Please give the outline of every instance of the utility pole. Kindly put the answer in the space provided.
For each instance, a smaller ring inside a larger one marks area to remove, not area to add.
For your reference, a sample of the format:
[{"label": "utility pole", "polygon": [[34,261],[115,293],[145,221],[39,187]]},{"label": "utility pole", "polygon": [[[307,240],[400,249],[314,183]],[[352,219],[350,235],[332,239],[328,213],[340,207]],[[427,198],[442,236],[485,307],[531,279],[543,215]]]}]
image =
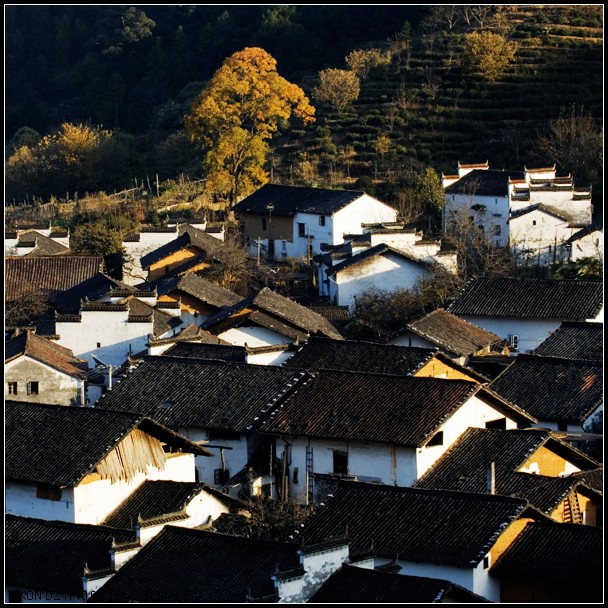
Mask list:
[{"label": "utility pole", "polygon": [[274,208],[274,204],[270,203],[266,206],[269,213],[269,230],[268,249],[268,253],[270,258],[274,259],[274,245],[272,242],[272,212]]}]

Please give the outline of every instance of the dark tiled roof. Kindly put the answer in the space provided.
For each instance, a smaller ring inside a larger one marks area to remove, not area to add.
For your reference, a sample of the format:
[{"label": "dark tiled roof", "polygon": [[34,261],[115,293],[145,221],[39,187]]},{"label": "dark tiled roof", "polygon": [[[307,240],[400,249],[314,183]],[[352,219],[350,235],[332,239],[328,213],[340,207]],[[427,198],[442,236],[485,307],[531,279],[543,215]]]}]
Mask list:
[{"label": "dark tiled roof", "polygon": [[399,560],[467,568],[476,566],[489,551],[498,537],[506,527],[521,515],[528,505],[525,500],[502,496],[414,489],[355,482],[342,482],[334,493],[324,501],[325,506],[319,507],[299,531],[305,545],[348,533],[351,554],[366,552],[372,544],[375,554],[380,557],[393,558],[398,555]]},{"label": "dark tiled roof", "polygon": [[331,276],[346,269],[364,262],[370,258],[376,256],[394,255],[425,267],[430,267],[430,263],[424,260],[415,258],[414,256],[386,244],[381,243],[363,251],[338,264],[333,266],[327,270],[327,275]]},{"label": "dark tiled roof", "polygon": [[[200,327],[210,329],[234,315],[239,313],[239,319],[243,316],[241,311],[250,310],[249,317],[263,325],[272,328],[274,323],[278,332],[289,331],[289,337],[300,337],[301,333],[313,335],[321,334],[334,339],[343,339],[343,337],[331,323],[324,317],[284,296],[277,293],[268,288],[263,288],[257,295],[249,296],[233,306],[228,307],[206,320]],[[297,330],[297,336],[289,330],[289,325]],[[281,321],[286,322],[288,327],[281,327]]]},{"label": "dark tiled roof", "polygon": [[518,405],[539,420],[554,421],[581,424],[603,402],[603,369],[602,362],[580,361],[521,354],[516,357],[514,362],[490,383],[490,388],[507,400]]},{"label": "dark tiled roof", "polygon": [[565,243],[571,243],[584,237],[596,231],[603,231],[603,227],[602,223],[595,223],[595,222],[587,226],[586,226],[572,235],[570,238],[565,241]]},{"label": "dark tiled roof", "polygon": [[500,344],[505,341],[495,334],[466,321],[447,311],[440,308],[411,323],[406,326],[410,331],[423,338],[452,353],[463,356],[470,355],[486,347]]},{"label": "dark tiled roof", "polygon": [[551,436],[549,432],[541,430],[504,430],[469,428],[415,484],[416,488],[437,489],[481,493],[488,493],[487,482],[487,468],[490,463],[495,462],[495,490],[497,494],[522,497],[543,512],[550,513],[580,481],[574,479],[515,472],[535,453],[543,446],[555,452],[577,466],[587,468],[596,467],[597,463],[571,446]]},{"label": "dark tiled roof", "polygon": [[267,184],[243,200],[234,207],[234,211],[238,214],[247,213],[267,216],[269,212],[266,205],[273,204],[272,214],[278,216],[293,216],[297,213],[307,213],[331,215],[363,196],[365,192],[342,190],[334,190],[318,188],[284,186],[271,184]]},{"label": "dark tiled roof", "polygon": [[565,322],[532,352],[540,356],[599,361],[603,361],[603,323]]},{"label": "dark tiled roof", "polygon": [[34,250],[26,254],[29,257],[67,254],[70,251],[68,247],[36,231],[26,231],[19,234],[19,242],[29,240],[35,240],[35,246]]},{"label": "dark tiled roof", "polygon": [[498,559],[491,569],[491,574],[495,576],[513,576],[529,578],[538,578],[558,584],[573,584],[580,588],[584,587],[602,603],[603,562],[603,530],[597,527],[574,524],[555,524],[534,522],[526,525],[523,531]]},{"label": "dark tiled roof", "polygon": [[88,601],[95,603],[129,602],[204,603],[242,603],[275,593],[272,577],[277,571],[291,570],[300,567],[295,545],[248,539],[211,532],[167,526],[156,536]]},{"label": "dark tiled roof", "polygon": [[86,378],[88,366],[86,361],[74,357],[72,351],[50,340],[37,336],[34,332],[25,331],[5,343],[5,363],[21,356],[28,356],[61,372],[80,379]]},{"label": "dark tiled roof", "polygon": [[78,314],[83,301],[89,300],[94,301],[110,293],[110,291],[118,288],[130,291],[135,291],[135,289],[127,286],[103,273],[100,272],[58,295],[55,301],[55,308],[62,314]]},{"label": "dark tiled roof", "polygon": [[456,584],[445,580],[391,573],[352,566],[344,565],[340,570],[332,575],[306,603],[350,603],[359,604],[382,603],[396,604],[407,603],[417,604],[432,603],[439,603],[451,599],[470,603],[485,602],[484,598],[478,596]]},{"label": "dark tiled roof", "polygon": [[430,360],[436,353],[436,349],[396,346],[379,344],[368,342],[346,341],[339,341],[316,337],[312,337],[282,366],[292,368],[305,369],[310,372],[325,369],[344,370],[405,376],[414,373]]},{"label": "dark tiled roof", "polygon": [[180,291],[192,296],[212,306],[220,308],[234,304],[243,299],[236,294],[228,290],[214,284],[191,272],[185,274],[177,277],[173,277],[168,280],[160,279],[156,282],[159,296],[176,291]]},{"label": "dark tiled roof", "polygon": [[603,466],[591,470],[574,473],[571,475],[574,477],[586,485],[586,486],[599,493],[603,493]]},{"label": "dark tiled roof", "polygon": [[336,439],[380,442],[421,448],[437,428],[471,396],[477,391],[478,385],[467,381],[380,375],[352,372],[319,370],[316,375],[290,397],[261,425],[260,430],[268,432]]},{"label": "dark tiled roof", "polygon": [[108,526],[127,529],[131,529],[141,515],[142,520],[151,520],[167,514],[183,511],[194,497],[201,493],[211,493],[220,500],[230,506],[234,504],[244,505],[235,499],[207,486],[203,483],[153,480],[145,480],[123,503],[107,516],[103,523]]},{"label": "dark tiled roof", "polygon": [[82,595],[83,587],[82,579],[85,562],[89,569],[111,568],[109,551],[113,542],[126,542],[135,540],[133,532],[109,527],[43,520],[10,515],[5,515],[5,585],[12,587],[33,590],[41,590],[61,593]]},{"label": "dark tiled roof", "polygon": [[165,258],[176,252],[189,247],[194,247],[200,250],[204,258],[213,258],[222,245],[220,240],[190,226],[179,227],[179,236],[175,239],[144,256],[142,256],[140,261],[142,268],[146,269]]},{"label": "dark tiled roof", "polygon": [[459,194],[485,196],[497,196],[506,197],[508,194],[508,185],[510,179],[525,179],[525,174],[520,171],[506,171],[475,169],[445,189],[445,194]]},{"label": "dark tiled roof", "polygon": [[50,256],[48,257],[10,257],[5,259],[5,300],[12,303],[27,294],[41,292],[48,292],[53,299],[60,292],[65,291],[94,276],[102,270],[104,258],[96,256]]},{"label": "dark tiled roof", "polygon": [[448,310],[455,315],[471,315],[525,318],[538,318],[572,320],[583,320],[593,318],[599,313],[603,305],[603,283],[598,281],[500,278],[478,278],[468,282]]},{"label": "dark tiled roof", "polygon": [[191,323],[191,324],[183,329],[175,335],[170,337],[150,340],[150,345],[175,344],[186,341],[191,341],[204,344],[223,345],[230,345],[229,343]]},{"label": "dark tiled roof", "polygon": [[198,342],[186,341],[180,341],[165,351],[162,355],[167,356],[192,359],[209,360],[217,360],[246,363],[247,359],[247,350],[245,347],[219,344],[207,344]]},{"label": "dark tiled roof", "polygon": [[333,323],[344,324],[348,323],[351,319],[351,318],[348,306],[309,306],[308,308],[314,312],[321,315]]},{"label": "dark tiled roof", "polygon": [[128,433],[137,428],[167,443],[193,453],[210,454],[206,450],[139,414],[111,411],[95,408],[71,407],[8,401],[5,404],[5,432],[6,450],[5,471],[6,479],[59,486],[75,486],[88,474],[94,471],[97,463],[109,453]]},{"label": "dark tiled roof", "polygon": [[165,357],[146,357],[139,366],[102,398],[98,405],[106,408],[124,411],[137,411],[172,427],[197,427],[244,431],[269,407],[280,397],[292,390],[302,382],[307,375],[302,371],[255,365]]}]

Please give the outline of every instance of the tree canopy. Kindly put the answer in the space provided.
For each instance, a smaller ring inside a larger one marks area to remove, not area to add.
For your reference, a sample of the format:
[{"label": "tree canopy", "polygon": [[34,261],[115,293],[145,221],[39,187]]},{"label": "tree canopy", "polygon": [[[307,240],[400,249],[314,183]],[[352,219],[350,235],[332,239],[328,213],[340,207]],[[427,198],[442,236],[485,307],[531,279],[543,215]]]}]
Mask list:
[{"label": "tree canopy", "polygon": [[321,71],[319,74],[319,84],[313,91],[314,98],[323,103],[327,103],[340,112],[342,112],[359,97],[360,89],[360,81],[357,75],[352,71],[329,68]]},{"label": "tree canopy", "polygon": [[465,67],[471,72],[490,82],[495,81],[501,74],[515,56],[516,48],[515,44],[509,41],[499,34],[487,31],[482,32],[473,32],[466,35],[462,61]]},{"label": "tree canopy", "polygon": [[294,114],[306,124],[314,121],[315,110],[301,88],[278,75],[275,58],[261,48],[251,47],[235,53],[224,62],[201,92],[184,121],[188,135],[194,141],[202,145],[205,154],[204,161],[209,187],[217,193],[227,197],[231,205],[269,180],[264,167],[269,141],[281,123],[286,121]]}]

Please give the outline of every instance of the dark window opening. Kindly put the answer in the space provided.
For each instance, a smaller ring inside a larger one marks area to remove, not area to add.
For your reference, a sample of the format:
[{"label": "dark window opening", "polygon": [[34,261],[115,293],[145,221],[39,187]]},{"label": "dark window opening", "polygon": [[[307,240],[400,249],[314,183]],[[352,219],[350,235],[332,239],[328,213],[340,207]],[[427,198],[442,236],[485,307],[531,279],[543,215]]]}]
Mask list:
[{"label": "dark window opening", "polygon": [[222,485],[226,483],[230,478],[230,473],[228,469],[214,469],[214,485]]},{"label": "dark window opening", "polygon": [[536,220],[533,220],[532,223],[532,225],[536,226],[537,223]]},{"label": "dark window opening", "polygon": [[262,230],[265,231],[267,230],[267,218],[263,217],[262,218]]},{"label": "dark window opening", "polygon": [[14,395],[18,394],[18,383],[16,382],[8,382],[8,394],[10,394]]},{"label": "dark window opening", "polygon": [[33,382],[28,382],[27,387],[27,394],[30,395],[38,395],[39,393],[39,382],[37,381],[31,381]]},{"label": "dark window opening", "polygon": [[558,422],[558,430],[560,431],[567,432],[567,422]]},{"label": "dark window opening", "polygon": [[435,434],[427,444],[427,447],[434,446],[439,446],[443,445],[443,431],[440,431]]},{"label": "dark window opening", "polygon": [[485,428],[488,429],[497,429],[506,430],[506,418],[500,418],[500,419],[489,421],[485,423]]},{"label": "dark window opening", "polygon": [[485,556],[483,560],[483,567],[484,569],[488,569],[490,564],[490,560],[489,556]]},{"label": "dark window opening", "polygon": [[101,343],[97,342],[97,348],[101,348]]},{"label": "dark window opening", "polygon": [[321,226],[325,226],[326,224],[326,217],[323,215],[322,214],[319,218],[319,225]]},{"label": "dark window opening", "polygon": [[37,488],[36,493],[37,498],[59,501],[61,498],[61,489],[60,487],[48,484],[37,484]]},{"label": "dark window opening", "polygon": [[299,223],[297,224],[298,228],[298,236],[301,237],[305,237],[306,235],[306,224],[304,223]]},{"label": "dark window opening", "polygon": [[341,451],[333,451],[333,473],[341,475],[348,475],[348,453]]},{"label": "dark window opening", "polygon": [[224,440],[240,440],[240,432],[222,429],[212,429],[208,431],[208,437],[209,441]]}]

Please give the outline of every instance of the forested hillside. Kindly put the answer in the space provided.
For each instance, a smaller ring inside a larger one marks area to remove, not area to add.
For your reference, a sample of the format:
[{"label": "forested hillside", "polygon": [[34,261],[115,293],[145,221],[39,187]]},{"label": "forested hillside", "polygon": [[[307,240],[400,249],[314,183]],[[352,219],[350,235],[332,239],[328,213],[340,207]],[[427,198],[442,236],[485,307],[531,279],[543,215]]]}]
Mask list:
[{"label": "forested hillside", "polygon": [[[162,188],[149,185],[185,175],[190,181],[204,178],[200,152],[184,133],[183,122],[200,90],[230,55],[249,46],[262,47],[276,59],[279,74],[302,88],[316,108],[316,121],[308,125],[284,125],[273,138],[265,169],[274,182],[337,187],[362,187],[397,203],[408,199],[408,190],[426,166],[452,174],[458,162],[489,161],[494,169],[558,163],[560,173],[573,173],[578,182],[592,183],[596,200],[602,193],[599,141],[603,103],[603,6],[376,6],[93,6],[10,6],[5,7],[5,76],[6,196],[10,204],[55,199],[70,200],[96,190],[113,192],[144,183],[158,195]],[[354,71],[359,82],[359,94],[343,107],[319,94],[320,71],[331,69]],[[492,54],[506,60],[499,66],[487,62],[490,40],[478,35],[492,32],[505,46]],[[551,132],[561,115],[577,128],[560,135]],[[222,199],[221,192],[206,192],[212,200]]]}]

